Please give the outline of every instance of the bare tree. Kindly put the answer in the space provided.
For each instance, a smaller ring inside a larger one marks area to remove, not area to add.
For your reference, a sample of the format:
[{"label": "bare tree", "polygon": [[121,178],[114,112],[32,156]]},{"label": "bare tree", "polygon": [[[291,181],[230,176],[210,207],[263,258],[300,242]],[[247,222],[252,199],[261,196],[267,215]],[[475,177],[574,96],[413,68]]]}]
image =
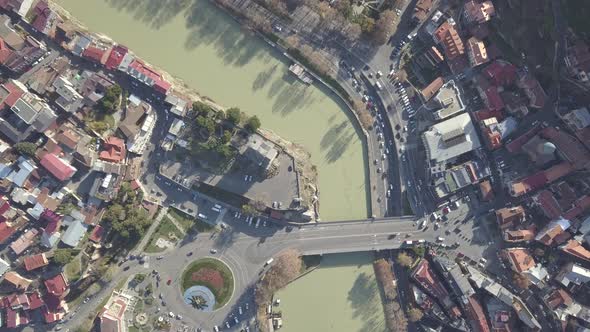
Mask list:
[{"label": "bare tree", "polygon": [[286,44],[288,48],[294,49],[298,48],[300,44],[300,40],[298,36],[294,34],[289,36],[285,39]]},{"label": "bare tree", "polygon": [[400,252],[398,255],[396,260],[398,264],[399,264],[405,267],[409,267],[412,265],[413,261],[413,260],[408,254],[404,252]]},{"label": "bare tree", "polygon": [[393,33],[395,31],[396,25],[395,23],[397,19],[394,10],[386,10],[380,14],[379,18],[375,24],[375,28],[372,34],[372,38],[373,42],[379,45],[385,44],[389,38]]},{"label": "bare tree", "polygon": [[419,309],[414,307],[409,310],[408,311],[408,317],[411,322],[416,322],[423,318],[424,313]]}]

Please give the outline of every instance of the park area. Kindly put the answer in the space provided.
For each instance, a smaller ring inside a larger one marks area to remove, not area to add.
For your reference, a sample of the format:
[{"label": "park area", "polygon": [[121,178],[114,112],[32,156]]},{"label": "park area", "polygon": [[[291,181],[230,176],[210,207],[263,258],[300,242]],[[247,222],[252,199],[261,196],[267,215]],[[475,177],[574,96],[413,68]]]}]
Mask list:
[{"label": "park area", "polygon": [[339,254],[323,256],[319,268],[290,284],[284,289],[275,294],[275,299],[281,299],[281,305],[274,310],[283,312],[283,332],[304,331],[334,331],[347,332],[366,331],[379,332],[386,331],[381,297],[378,284],[372,267],[373,255],[369,253],[359,253],[357,254]]},{"label": "park area", "polygon": [[233,274],[227,265],[218,259],[208,258],[204,258],[193,262],[184,271],[182,277],[182,290],[186,303],[198,309],[208,311],[219,308],[226,304],[232,296],[234,285]]},{"label": "park area", "polygon": [[175,245],[184,235],[182,231],[171,221],[169,217],[164,217],[156,230],[152,235],[146,248],[145,247],[145,252],[150,253],[155,253],[162,252],[167,249]]}]

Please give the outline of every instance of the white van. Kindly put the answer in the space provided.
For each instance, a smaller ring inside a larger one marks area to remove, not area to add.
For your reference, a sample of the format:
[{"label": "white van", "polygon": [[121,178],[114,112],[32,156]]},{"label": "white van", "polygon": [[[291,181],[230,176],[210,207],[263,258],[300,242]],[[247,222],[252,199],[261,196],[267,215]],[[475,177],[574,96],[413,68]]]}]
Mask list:
[{"label": "white van", "polygon": [[221,209],[222,208],[221,205],[217,204],[215,204],[214,207],[218,209]]},{"label": "white van", "polygon": [[271,264],[274,260],[274,258],[271,258],[265,262],[265,266],[267,266]]},{"label": "white van", "polygon": [[375,87],[379,90],[383,89],[382,88],[381,84],[379,83],[381,82],[376,82],[375,85]]},{"label": "white van", "polygon": [[198,217],[202,219],[207,219],[207,216],[201,213],[200,214],[199,212]]},{"label": "white van", "polygon": [[219,213],[220,211],[221,210],[215,207],[212,207],[212,210]]}]

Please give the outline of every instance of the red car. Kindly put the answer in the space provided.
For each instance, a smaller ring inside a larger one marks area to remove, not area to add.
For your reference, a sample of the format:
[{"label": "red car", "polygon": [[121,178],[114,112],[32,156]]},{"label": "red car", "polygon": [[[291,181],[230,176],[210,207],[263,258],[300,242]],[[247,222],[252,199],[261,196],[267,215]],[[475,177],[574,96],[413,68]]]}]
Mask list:
[{"label": "red car", "polygon": [[167,285],[170,285],[172,281],[173,280],[169,279],[168,278]]}]

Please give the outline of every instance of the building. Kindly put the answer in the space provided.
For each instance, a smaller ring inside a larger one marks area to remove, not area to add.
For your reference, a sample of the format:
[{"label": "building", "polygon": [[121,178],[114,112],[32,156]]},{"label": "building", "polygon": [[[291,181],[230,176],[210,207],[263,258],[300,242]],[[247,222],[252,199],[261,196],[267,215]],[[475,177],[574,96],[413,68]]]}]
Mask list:
[{"label": "building", "polygon": [[57,116],[45,101],[28,91],[26,87],[17,81],[12,80],[0,86],[0,105],[2,117],[0,119],[0,132],[2,133],[12,141],[16,143],[25,139],[33,132],[43,132],[57,120]]},{"label": "building", "polygon": [[22,291],[26,290],[33,281],[29,279],[25,278],[16,272],[14,271],[9,271],[11,272],[7,272],[4,276],[4,282],[8,283],[17,290]]},{"label": "building", "polygon": [[445,80],[441,77],[437,77],[439,78],[434,79],[430,84],[421,91],[421,93],[425,101],[429,101],[440,89],[443,85]]},{"label": "building", "polygon": [[461,93],[453,79],[443,84],[429,104],[429,107],[436,109],[434,113],[434,118],[437,120],[442,120],[465,110],[465,105],[461,97]]},{"label": "building", "polygon": [[530,328],[534,330],[541,330],[541,326],[533,314],[521,298],[515,295],[501,285],[489,278],[478,270],[470,266],[467,267],[470,275],[469,279],[479,288],[486,291],[488,293],[513,309],[517,314],[520,320]]},{"label": "building", "polygon": [[454,25],[452,25],[447,21],[440,26],[436,31],[435,29],[433,36],[435,43],[441,44],[445,52],[445,56],[448,60],[452,60],[460,56],[465,54],[465,48],[463,42],[456,29]]},{"label": "building", "polygon": [[556,219],[562,215],[562,210],[560,206],[552,192],[548,190],[543,190],[533,197],[533,200],[540,208],[547,217],[552,220]]},{"label": "building", "polygon": [[52,153],[48,153],[41,159],[40,163],[43,167],[57,179],[60,181],[64,181],[68,180],[76,173],[77,169],[64,160]]},{"label": "building", "polygon": [[104,142],[103,146],[103,150],[100,152],[99,157],[102,160],[109,162],[116,163],[120,163],[125,159],[126,155],[126,149],[125,144],[123,140],[117,137],[111,136]]},{"label": "building", "polygon": [[77,247],[79,243],[84,236],[87,230],[87,226],[80,220],[74,219],[69,224],[61,239],[61,242],[66,245],[73,248]]},{"label": "building", "polygon": [[522,145],[522,149],[528,156],[535,165],[540,166],[544,165],[556,159],[556,152],[557,148],[554,144],[542,138],[538,134],[526,143]]},{"label": "building", "polygon": [[73,113],[77,111],[82,107],[83,101],[83,96],[78,93],[71,82],[67,78],[60,76],[53,82],[53,86],[58,97],[55,102],[61,109],[68,113]]},{"label": "building", "polygon": [[122,45],[116,45],[111,48],[111,50],[104,64],[104,65],[107,70],[114,70],[118,68],[123,60],[123,58],[127,55],[128,51],[127,47],[126,47]]},{"label": "building", "polygon": [[23,259],[24,266],[26,271],[32,271],[46,266],[50,263],[49,262],[44,252],[40,254],[32,255],[33,256],[28,256]]},{"label": "building", "polygon": [[115,292],[113,293],[99,315],[100,325],[100,332],[127,332],[127,327],[125,319],[124,320],[125,313],[128,307],[133,300],[133,298],[126,294]]},{"label": "building", "polygon": [[51,295],[61,299],[67,295],[69,291],[69,285],[67,280],[64,274],[61,273],[45,280],[44,284],[47,290],[47,293]]},{"label": "building", "polygon": [[259,167],[265,170],[268,170],[277,156],[278,152],[275,148],[271,142],[258,135],[251,135],[248,139],[248,143],[247,143],[243,152],[244,155]]},{"label": "building", "polygon": [[464,5],[464,13],[466,20],[470,23],[482,24],[490,20],[495,14],[495,9],[493,5],[492,1],[468,0]]},{"label": "building", "polygon": [[54,27],[59,18],[56,12],[51,9],[46,0],[41,0],[43,1],[39,1],[33,10],[34,16],[33,23],[32,21],[31,25],[33,29],[43,34],[48,36],[52,36]]},{"label": "building", "polygon": [[482,178],[490,176],[489,168],[486,167],[483,163],[473,160],[450,168],[442,172],[442,177],[434,179],[434,190],[438,198],[443,198],[463,188],[476,183],[482,179]]},{"label": "building", "polygon": [[24,39],[23,46],[17,49],[12,49],[8,47],[4,40],[0,39],[0,65],[4,67],[8,72],[14,75],[20,75],[30,68],[31,68],[34,63],[44,56],[47,51],[47,49],[45,45],[29,35]]},{"label": "building", "polygon": [[5,261],[1,258],[0,259],[0,277],[2,277],[10,268],[10,264]]},{"label": "building", "polygon": [[586,261],[590,261],[590,251],[583,247],[581,243],[576,240],[572,239],[570,239],[566,244],[562,245],[559,247],[562,251],[571,255],[579,259]]},{"label": "building", "polygon": [[151,68],[141,61],[135,58],[128,66],[126,72],[133,78],[149,87],[151,87],[157,92],[165,96],[168,94],[171,87],[171,84],[165,81],[162,75]]},{"label": "building", "polygon": [[478,136],[472,123],[469,114],[464,113],[434,125],[428,131],[424,132],[422,136],[423,144],[425,145],[428,158],[432,164],[443,164],[453,161],[458,157],[462,155],[477,149],[481,146]]},{"label": "building", "polygon": [[574,131],[582,130],[590,125],[590,113],[586,107],[580,107],[582,108],[575,109],[566,114],[561,116],[562,120]]},{"label": "building", "polygon": [[530,72],[527,72],[522,74],[518,77],[517,86],[523,89],[529,100],[529,106],[538,109],[543,108],[548,97],[538,81]]},{"label": "building", "polygon": [[517,207],[503,208],[495,211],[497,221],[501,229],[510,228],[519,225],[525,221],[525,212],[523,206],[515,206]]},{"label": "building", "polygon": [[170,106],[169,112],[181,118],[185,116],[187,111],[190,107],[190,102],[185,99],[180,97],[173,94],[168,94],[165,99],[165,103]]},{"label": "building", "polygon": [[570,287],[574,284],[579,286],[586,283],[590,281],[590,270],[572,262],[570,262],[564,266],[554,279],[559,282],[566,287]]},{"label": "building", "polygon": [[23,18],[24,18],[29,11],[34,1],[32,0],[0,0],[0,8],[4,9],[4,10],[12,12]]},{"label": "building", "polygon": [[468,57],[471,67],[475,67],[488,62],[489,60],[488,54],[484,43],[480,40],[475,37],[470,37],[467,42],[467,51]]},{"label": "building", "polygon": [[106,63],[107,49],[98,46],[92,45],[88,46],[82,53],[82,57],[98,64],[102,64]]},{"label": "building", "polygon": [[23,234],[17,239],[11,243],[10,247],[14,253],[14,254],[18,256],[22,253],[32,245],[34,240],[37,236],[39,232],[36,228],[32,228]]},{"label": "building", "polygon": [[533,224],[526,229],[510,230],[506,229],[503,233],[503,237],[504,241],[511,243],[525,242],[529,242],[535,239],[536,231],[536,226]]},{"label": "building", "polygon": [[435,275],[426,259],[422,259],[420,263],[416,267],[412,273],[411,277],[429,294],[438,300],[443,307],[448,312],[451,317],[458,317],[461,315],[459,310],[451,300],[448,292]]},{"label": "building", "polygon": [[483,70],[483,76],[490,81],[493,85],[500,86],[505,86],[513,84],[516,80],[517,74],[517,68],[513,65],[507,62],[500,60],[495,60]]},{"label": "building", "polygon": [[510,264],[512,270],[518,273],[522,273],[534,267],[536,263],[533,258],[530,254],[527,249],[523,248],[510,248],[504,250],[504,254],[506,258]]}]

